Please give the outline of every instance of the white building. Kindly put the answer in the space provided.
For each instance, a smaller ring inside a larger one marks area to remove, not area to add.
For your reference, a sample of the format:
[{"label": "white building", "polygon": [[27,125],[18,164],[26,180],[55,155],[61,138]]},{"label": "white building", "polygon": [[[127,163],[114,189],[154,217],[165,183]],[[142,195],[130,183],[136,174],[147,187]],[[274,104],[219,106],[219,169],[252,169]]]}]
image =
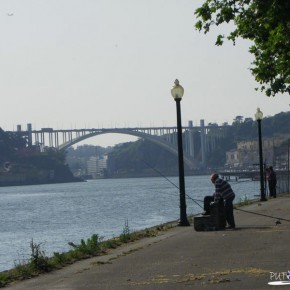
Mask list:
[{"label": "white building", "polygon": [[105,156],[91,156],[87,162],[87,174],[92,176],[93,179],[101,178],[104,177],[104,172],[107,168],[107,155],[103,155]]},{"label": "white building", "polygon": [[239,166],[240,162],[239,155],[239,151],[237,149],[233,149],[231,150],[226,152],[226,166],[235,167]]}]

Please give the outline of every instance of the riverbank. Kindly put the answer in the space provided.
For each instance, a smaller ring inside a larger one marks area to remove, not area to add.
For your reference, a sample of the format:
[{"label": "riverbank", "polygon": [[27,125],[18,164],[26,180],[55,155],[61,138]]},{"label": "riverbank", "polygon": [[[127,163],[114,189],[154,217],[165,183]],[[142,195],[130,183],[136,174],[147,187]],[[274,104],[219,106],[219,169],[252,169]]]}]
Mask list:
[{"label": "riverbank", "polygon": [[[68,242],[79,243],[81,239],[91,237],[94,233],[105,239],[119,236],[122,232],[125,221],[129,221],[129,228],[136,231],[178,219],[179,215],[179,190],[163,178],[139,178],[133,179],[94,180],[86,182],[50,184],[46,185],[16,186],[0,188],[0,226],[1,230],[0,241],[0,272],[14,267],[16,262],[29,259],[30,253],[30,239],[42,244],[47,256],[51,256],[55,252],[64,252],[69,250]],[[186,177],[187,194],[196,199],[201,200],[205,194],[212,191],[212,186],[207,177]],[[244,192],[247,192],[249,198],[253,197],[256,191],[256,183],[249,183],[236,186],[237,192],[237,201],[244,197]],[[187,208],[187,214],[197,213],[203,210],[194,202],[188,199]],[[178,177],[169,179],[174,184],[178,184]]]},{"label": "riverbank", "polygon": [[289,210],[290,202],[289,194],[263,202],[257,202],[242,208],[255,214],[236,210],[235,214],[237,227],[235,231],[230,230],[206,232],[196,232],[192,227],[173,227],[165,231],[160,231],[155,237],[149,237],[130,243],[125,244],[116,249],[112,249],[105,255],[81,261],[59,270],[25,281],[8,286],[8,290],[21,290],[25,289],[36,290],[68,289],[79,290],[108,289],[112,290],[145,289],[187,289],[191,287],[198,289],[265,289],[269,282],[279,282],[277,277],[283,278],[282,273],[287,272],[290,255],[288,248],[290,240],[289,229],[290,214]]},{"label": "riverbank", "polygon": [[22,170],[22,172],[16,172],[18,173],[7,171],[9,172],[0,172],[0,187],[15,186],[33,185],[48,184],[64,183],[79,182],[83,182],[84,179],[73,176],[67,169],[64,173],[60,170],[54,171],[56,170],[42,170],[34,167],[32,171],[30,168],[27,170]]},{"label": "riverbank", "polygon": [[14,268],[6,271],[0,272],[0,288],[18,281],[29,279],[38,276],[38,275],[55,271],[82,260],[107,255],[111,249],[116,249],[123,246],[125,244],[133,243],[140,240],[160,235],[160,232],[165,232],[170,229],[177,226],[177,220],[164,224],[138,231],[132,231],[129,227],[128,223],[124,226],[122,234],[118,237],[103,241],[97,234],[85,240],[81,239],[80,244],[69,243],[72,249],[70,251],[62,253],[54,252],[53,257],[47,257],[40,244],[35,243],[32,239],[30,245],[31,251],[31,255],[28,261],[16,264]]}]

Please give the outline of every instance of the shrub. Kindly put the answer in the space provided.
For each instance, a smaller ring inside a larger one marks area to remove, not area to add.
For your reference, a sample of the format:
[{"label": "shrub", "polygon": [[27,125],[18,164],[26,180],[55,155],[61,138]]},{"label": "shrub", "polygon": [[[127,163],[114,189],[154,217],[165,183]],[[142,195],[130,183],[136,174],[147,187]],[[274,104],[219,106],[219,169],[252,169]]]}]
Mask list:
[{"label": "shrub", "polygon": [[80,245],[75,245],[74,243],[70,243],[68,244],[74,248],[74,250],[75,254],[78,255],[78,253],[86,255],[93,255],[97,254],[100,250],[100,244],[99,237],[97,234],[93,234],[90,239],[89,237],[86,242],[82,239]]},{"label": "shrub", "polygon": [[47,272],[51,270],[51,266],[49,262],[49,258],[45,256],[45,252],[40,248],[41,244],[37,244],[33,242],[33,238],[32,241],[30,243],[31,252],[30,264],[33,270],[37,272]]},{"label": "shrub", "polygon": [[125,243],[127,243],[128,242],[136,239],[136,235],[133,231],[132,233],[129,227],[128,220],[126,220],[125,223],[122,234],[121,234],[119,238],[120,242]]}]

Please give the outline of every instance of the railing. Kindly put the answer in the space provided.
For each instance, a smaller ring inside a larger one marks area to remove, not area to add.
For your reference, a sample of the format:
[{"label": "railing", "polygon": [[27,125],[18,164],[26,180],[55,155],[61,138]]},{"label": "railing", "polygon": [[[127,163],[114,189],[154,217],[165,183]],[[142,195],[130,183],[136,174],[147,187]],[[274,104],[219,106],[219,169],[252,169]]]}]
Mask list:
[{"label": "railing", "polygon": [[289,178],[289,172],[285,171],[279,171],[281,172],[276,172],[277,179],[277,183],[276,190],[277,194],[286,193],[290,193],[289,184],[290,179]]}]

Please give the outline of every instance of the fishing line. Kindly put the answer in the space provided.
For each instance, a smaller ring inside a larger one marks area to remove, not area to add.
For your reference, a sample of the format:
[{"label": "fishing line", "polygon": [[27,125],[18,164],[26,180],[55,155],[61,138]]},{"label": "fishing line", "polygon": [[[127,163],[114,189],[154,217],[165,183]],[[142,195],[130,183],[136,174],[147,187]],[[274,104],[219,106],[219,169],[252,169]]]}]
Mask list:
[{"label": "fishing line", "polygon": [[[179,190],[179,187],[173,182],[158,170],[149,164],[149,163],[144,160],[142,160],[147,166],[156,172],[161,176],[164,178],[171,184]],[[199,200],[194,199],[187,194],[185,193],[186,196],[194,202],[200,207],[203,209],[203,205],[202,207],[198,202],[198,201],[200,202],[204,202]]]},{"label": "fishing line", "polygon": [[240,209],[235,207],[234,209],[240,211],[251,214],[262,216],[274,219],[281,220],[285,221],[290,222],[290,220],[281,218],[280,217],[276,217],[268,215],[257,213],[245,210]]},{"label": "fishing line", "polygon": [[237,180],[239,181],[231,180],[225,180],[231,184],[237,184],[247,182],[254,182],[254,181],[250,179],[245,179],[247,180]]},{"label": "fishing line", "polygon": [[[285,221],[290,222],[290,220],[281,218],[268,215],[257,213],[245,210],[244,210],[234,207],[235,210],[241,211],[246,213],[251,214],[262,216],[274,219],[281,220]],[[161,172],[152,166],[147,162],[143,160],[144,163],[150,168],[156,172],[161,176],[164,178],[171,184],[179,190],[179,187],[168,178]],[[194,202],[200,207],[203,209],[203,205],[202,207],[198,202],[202,202],[203,204],[203,201],[195,199],[192,198],[192,197],[185,193],[186,196]],[[238,183],[237,181],[236,183]]]},{"label": "fishing line", "polygon": [[168,178],[158,170],[145,161],[143,160],[142,160],[147,166],[156,172],[164,178],[175,187],[178,189],[180,188]]}]

